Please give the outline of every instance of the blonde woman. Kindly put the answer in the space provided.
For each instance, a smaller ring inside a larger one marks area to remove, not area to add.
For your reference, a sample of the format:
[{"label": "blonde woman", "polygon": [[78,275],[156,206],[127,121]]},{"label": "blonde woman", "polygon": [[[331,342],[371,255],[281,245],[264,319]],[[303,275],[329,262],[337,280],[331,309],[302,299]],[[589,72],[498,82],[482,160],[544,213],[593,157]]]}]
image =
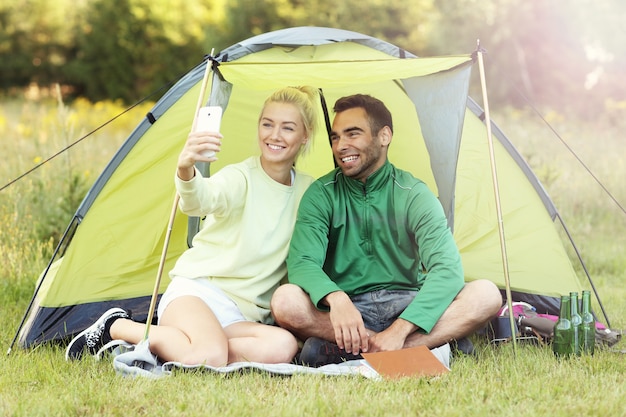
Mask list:
[{"label": "blonde woman", "polygon": [[[216,132],[196,132],[190,134],[179,157],[175,182],[180,198],[179,209],[191,216],[206,216],[203,227],[194,238],[192,247],[182,254],[170,274],[172,280],[158,305],[158,325],[151,327],[149,338],[150,351],[164,362],[173,361],[188,365],[201,364],[221,366],[240,361],[268,363],[290,362],[296,353],[298,346],[295,337],[288,331],[274,325],[269,310],[270,297],[287,274],[285,261],[300,199],[314,179],[294,169],[295,161],[310,145],[316,123],[316,90],[309,87],[287,87],[275,92],[265,101],[258,120],[258,142],[261,154],[225,167],[209,178],[203,178],[195,166],[196,161],[213,162],[218,158],[202,156],[208,151],[220,152],[222,135]],[[101,349],[112,341],[122,340],[136,345],[143,339],[145,324],[132,321],[127,312],[118,307],[106,312],[91,326],[74,338],[67,348],[66,359],[79,359],[85,351],[97,355]]]}]

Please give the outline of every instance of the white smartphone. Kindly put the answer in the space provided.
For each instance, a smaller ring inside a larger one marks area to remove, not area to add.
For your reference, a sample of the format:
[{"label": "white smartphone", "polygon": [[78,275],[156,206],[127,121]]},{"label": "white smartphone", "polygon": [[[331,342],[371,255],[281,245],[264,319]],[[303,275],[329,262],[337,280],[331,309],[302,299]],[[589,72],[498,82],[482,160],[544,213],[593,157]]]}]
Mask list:
[{"label": "white smartphone", "polygon": [[[220,128],[222,116],[222,108],[219,106],[206,106],[200,108],[198,114],[196,127],[195,131],[203,131],[220,132]],[[208,151],[202,154],[206,157],[211,157],[215,155],[215,152],[211,151]]]}]

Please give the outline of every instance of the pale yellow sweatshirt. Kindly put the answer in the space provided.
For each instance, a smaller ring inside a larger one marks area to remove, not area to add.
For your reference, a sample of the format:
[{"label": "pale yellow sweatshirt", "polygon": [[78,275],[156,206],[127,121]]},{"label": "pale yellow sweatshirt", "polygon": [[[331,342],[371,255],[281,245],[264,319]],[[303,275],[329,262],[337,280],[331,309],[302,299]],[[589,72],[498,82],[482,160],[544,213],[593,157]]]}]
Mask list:
[{"label": "pale yellow sweatshirt", "polygon": [[283,185],[271,179],[261,167],[260,159],[257,155],[237,164],[226,166],[209,178],[203,178],[197,170],[194,178],[189,181],[183,181],[176,176],[175,182],[180,198],[179,208],[186,214],[192,216],[206,217],[201,230],[194,237],[191,248],[184,252],[170,272],[170,276],[180,276],[190,278],[207,277],[235,301],[246,318],[253,321],[271,323],[269,304],[272,293],[286,276],[287,272],[285,262],[300,200],[304,192],[313,181],[312,177],[296,171],[292,186]]}]

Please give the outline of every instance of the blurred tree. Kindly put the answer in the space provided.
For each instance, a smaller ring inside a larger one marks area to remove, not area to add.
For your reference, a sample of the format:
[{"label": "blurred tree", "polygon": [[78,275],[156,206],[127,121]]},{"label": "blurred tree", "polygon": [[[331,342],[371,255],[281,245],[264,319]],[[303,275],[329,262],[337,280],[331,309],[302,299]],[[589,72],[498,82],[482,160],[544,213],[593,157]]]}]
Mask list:
[{"label": "blurred tree", "polygon": [[72,46],[69,28],[76,17],[75,7],[71,1],[60,0],[54,3],[42,0],[0,0],[0,88],[5,89],[12,87],[23,87],[33,82],[43,85],[48,85],[54,82],[64,82],[63,67],[67,62]]},{"label": "blurred tree", "polygon": [[328,0],[234,0],[229,2],[225,9],[225,19],[219,36],[222,44],[230,45],[254,35],[288,27],[301,26],[315,26],[339,28],[362,33],[385,40],[417,54],[424,48],[431,33],[432,27],[430,23],[436,10],[432,0],[413,0],[409,8],[404,0],[346,0],[339,2]]},{"label": "blurred tree", "polygon": [[189,69],[203,59],[204,24],[211,22],[210,11],[206,1],[194,0],[172,2],[168,0],[93,0],[83,10],[82,24],[77,26],[75,34],[77,40],[76,55],[68,70],[74,80],[79,92],[93,100],[107,99],[122,99],[128,102],[147,95],[177,79]]},{"label": "blurred tree", "polygon": [[[578,0],[576,9],[572,10],[575,14],[574,18],[579,22],[579,33],[583,43],[585,57],[591,66],[591,70],[586,73],[583,86],[584,87],[583,98],[588,104],[584,111],[593,118],[603,113],[610,118],[615,116],[623,119],[623,111],[626,105],[626,83],[623,78],[626,73],[626,55],[623,51],[626,47],[626,32],[623,27],[626,20],[626,3],[622,0]],[[622,111],[614,115],[613,111],[621,108]]]},{"label": "blurred tree", "polygon": [[142,42],[139,38],[143,29],[139,27],[135,28],[137,23],[131,14],[129,0],[118,0],[112,1],[98,0],[93,2],[83,9],[81,23],[75,27],[76,47],[76,57],[69,65],[68,71],[71,75],[78,94],[86,96],[92,100],[98,100],[107,98],[114,99],[120,98],[129,100],[134,94],[133,87],[138,71],[131,64],[134,58],[132,45],[137,41]]},{"label": "blurred tree", "polygon": [[[73,86],[76,92],[92,100],[120,98],[128,102],[143,97],[177,79],[213,48],[217,51],[255,35],[287,27],[312,25],[346,29],[381,38],[420,56],[473,52],[478,38],[486,49],[487,79],[492,105],[524,105],[527,98],[540,107],[571,108],[592,115],[603,110],[607,96],[617,103],[625,101],[626,85],[622,80],[626,67],[626,57],[622,51],[626,36],[622,28],[626,15],[626,3],[621,0],[535,1],[515,0],[412,0],[409,5],[405,0],[204,0],[58,0],[53,3],[42,0],[0,0],[0,88],[21,87],[33,82],[45,85],[58,81]],[[473,73],[471,95],[478,98],[480,93],[477,68]]]},{"label": "blurred tree", "polygon": [[[495,104],[521,106],[527,104],[527,100],[540,107],[548,107],[588,114],[590,108],[601,108],[600,97],[589,92],[589,80],[597,70],[597,64],[588,58],[590,45],[603,45],[598,51],[613,45],[625,45],[626,35],[619,27],[626,17],[625,6],[617,0],[607,0],[567,2],[514,0],[493,0],[489,2],[472,0],[440,0],[437,4],[439,11],[437,36],[430,38],[429,50],[435,53],[450,53],[475,49],[477,38],[487,50],[487,80],[491,102]],[[623,61],[620,65],[612,68],[613,73],[624,73]],[[478,89],[476,80],[472,94],[476,98]],[[602,68],[608,71],[609,66],[606,61]],[[604,79],[610,79],[609,75],[604,73]],[[473,74],[477,78],[477,68]]]}]

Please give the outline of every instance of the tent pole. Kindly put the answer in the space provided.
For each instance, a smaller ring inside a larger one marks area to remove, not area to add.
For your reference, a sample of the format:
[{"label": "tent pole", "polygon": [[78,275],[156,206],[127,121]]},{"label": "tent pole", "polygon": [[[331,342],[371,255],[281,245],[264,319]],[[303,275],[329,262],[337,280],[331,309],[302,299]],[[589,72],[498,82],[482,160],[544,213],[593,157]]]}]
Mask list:
[{"label": "tent pole", "polygon": [[[171,234],[180,198],[179,192],[176,192],[172,206],[163,247],[146,322],[143,339],[135,346],[134,350],[120,354],[114,358],[114,368],[125,375],[129,371],[123,370],[129,367],[141,369],[145,372],[149,372],[157,366],[157,357],[150,351],[149,338],[149,333],[154,314],[157,299]],[[197,123],[197,117],[202,106],[205,100],[205,94],[212,65],[208,61],[213,57],[213,50],[207,62],[191,129],[191,133],[195,131]]]},{"label": "tent pole", "polygon": [[[150,325],[153,318],[161,280],[172,230],[180,197],[178,193],[176,192],[172,206],[168,223],[166,235],[163,247],[151,300],[148,313],[143,340],[145,342],[148,340]],[[197,103],[191,129],[192,132],[196,130],[197,120],[199,111],[205,101],[206,89],[207,89],[209,76],[212,70],[211,62],[207,60],[206,66]],[[212,49],[210,56],[213,57],[213,51]]]},{"label": "tent pole", "polygon": [[487,131],[491,169],[498,222],[499,235],[500,241],[507,302],[514,354],[517,352],[517,336],[515,322],[515,318],[513,312],[512,299],[508,266],[508,262],[501,206],[494,150],[488,101],[483,56],[483,50],[480,46],[480,41],[477,41],[477,53],[484,106],[485,120]]},{"label": "tent pole", "polygon": [[150,325],[153,318],[161,280],[165,262],[171,234],[174,222],[178,204],[180,196],[176,192],[169,218],[166,235],[158,268],[157,274],[147,317],[143,340],[148,340]]}]

